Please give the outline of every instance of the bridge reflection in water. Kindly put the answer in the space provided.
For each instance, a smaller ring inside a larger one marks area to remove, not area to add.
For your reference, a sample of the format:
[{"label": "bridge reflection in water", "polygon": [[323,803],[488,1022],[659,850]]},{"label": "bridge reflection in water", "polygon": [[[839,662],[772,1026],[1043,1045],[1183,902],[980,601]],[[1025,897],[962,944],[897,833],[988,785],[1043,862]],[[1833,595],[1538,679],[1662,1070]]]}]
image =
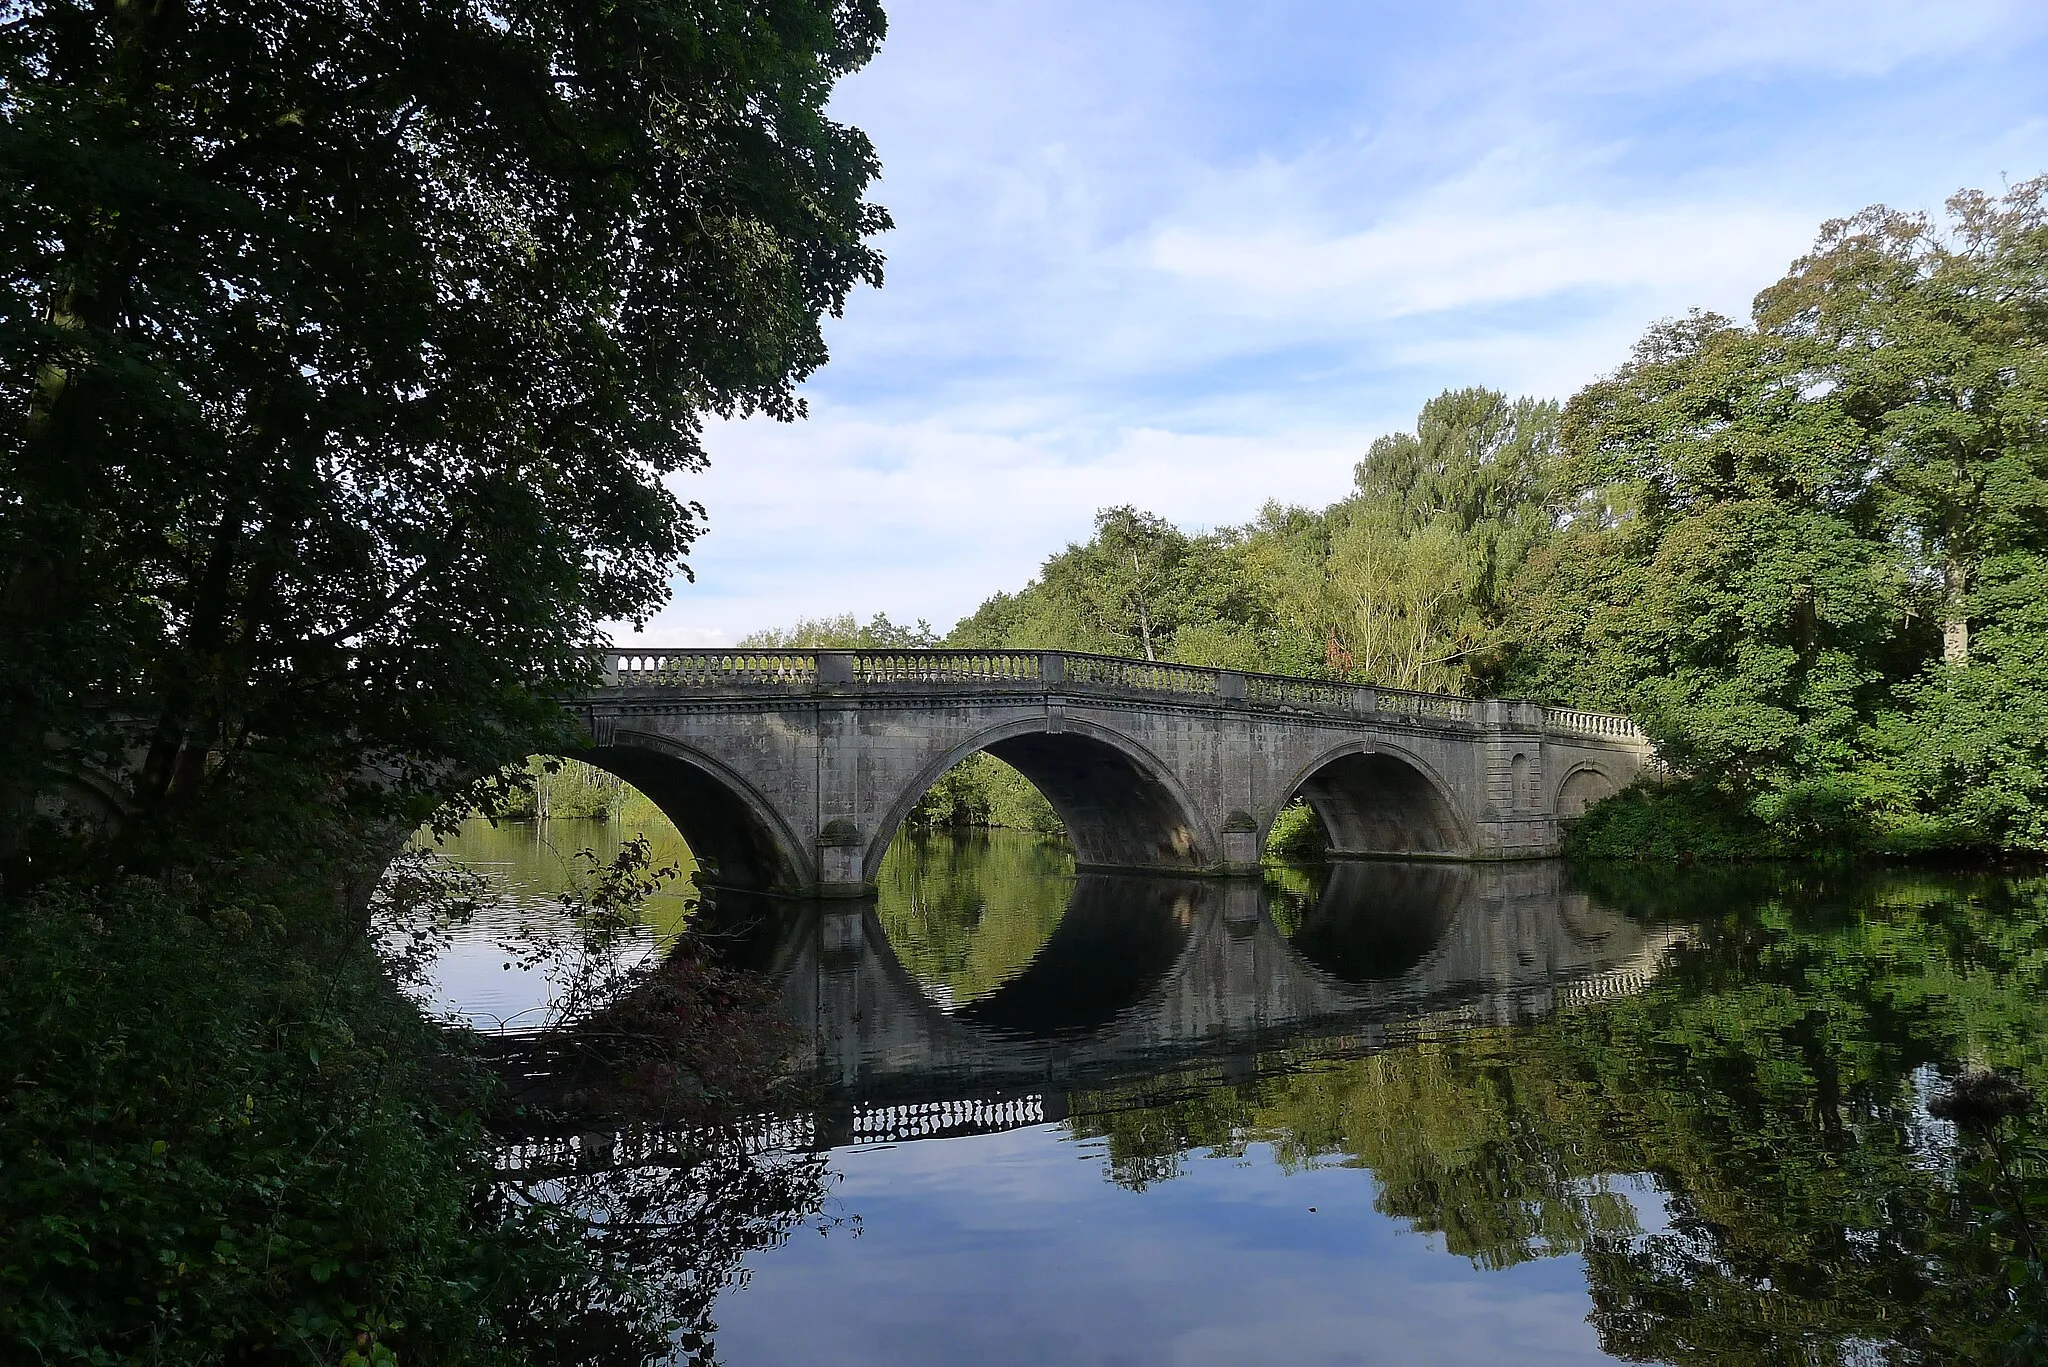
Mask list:
[{"label": "bridge reflection in water", "polygon": [[[780,985],[781,1012],[811,1038],[828,1099],[812,1133],[785,1136],[812,1147],[996,1131],[1065,1118],[1070,1095],[1199,1065],[1235,1078],[1318,1054],[1370,1051],[1426,1031],[1533,1021],[1572,1003],[1635,991],[1683,933],[1629,919],[1571,889],[1557,864],[1461,865],[1343,862],[1312,895],[1295,898],[1257,882],[1080,874],[1056,929],[1022,973],[957,1009],[937,1001],[900,960],[872,904],[774,912],[763,903],[754,922],[754,952]],[[744,918],[758,909],[727,904],[723,916]]]}]

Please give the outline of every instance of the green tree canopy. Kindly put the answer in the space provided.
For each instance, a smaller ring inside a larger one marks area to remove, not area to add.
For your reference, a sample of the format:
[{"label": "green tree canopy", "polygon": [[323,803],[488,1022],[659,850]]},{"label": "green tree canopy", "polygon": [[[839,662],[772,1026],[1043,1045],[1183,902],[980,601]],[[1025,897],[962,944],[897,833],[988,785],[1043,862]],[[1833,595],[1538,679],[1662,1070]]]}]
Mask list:
[{"label": "green tree canopy", "polygon": [[1995,198],[1968,192],[1951,199],[1947,224],[1879,208],[1824,226],[1815,249],[1758,298],[1750,326],[1703,314],[1652,327],[1627,365],[1571,400],[1559,473],[1567,516],[1516,586],[1518,651],[1508,686],[1637,714],[1675,765],[1738,800],[1771,826],[1837,841],[2048,846],[2048,371],[2048,180],[2031,181]]},{"label": "green tree canopy", "polygon": [[937,634],[922,619],[912,626],[898,626],[885,613],[877,613],[864,625],[851,612],[837,616],[799,620],[793,627],[764,629],[747,634],[737,643],[742,647],[797,649],[916,649],[932,647],[938,643]]},{"label": "green tree canopy", "polygon": [[151,6],[31,0],[0,25],[0,373],[10,415],[0,430],[0,687],[13,818],[63,761],[45,739],[81,740],[96,718],[136,722],[99,730],[109,751],[144,746],[143,807],[167,811],[268,756],[333,777],[379,760],[399,794],[537,745],[559,690],[582,679],[599,621],[642,618],[662,600],[703,518],[668,482],[703,464],[702,415],[801,412],[793,386],[826,358],[818,319],[881,269],[869,240],[888,220],[862,196],[878,168],[867,138],[823,113],[835,81],[871,56],[884,28],[873,0],[497,5],[168,0]]},{"label": "green tree canopy", "polygon": [[1017,594],[998,594],[956,627],[949,640],[967,646],[1092,650],[1230,668],[1357,678],[1396,686],[1481,691],[1501,666],[1508,581],[1548,526],[1546,483],[1559,420],[1556,404],[1471,389],[1447,392],[1425,405],[1415,431],[1380,438],[1357,467],[1357,493],[1322,512],[1269,504],[1252,523],[1193,536],[1131,506],[1100,510],[1094,537],[1047,560],[1038,578]]}]

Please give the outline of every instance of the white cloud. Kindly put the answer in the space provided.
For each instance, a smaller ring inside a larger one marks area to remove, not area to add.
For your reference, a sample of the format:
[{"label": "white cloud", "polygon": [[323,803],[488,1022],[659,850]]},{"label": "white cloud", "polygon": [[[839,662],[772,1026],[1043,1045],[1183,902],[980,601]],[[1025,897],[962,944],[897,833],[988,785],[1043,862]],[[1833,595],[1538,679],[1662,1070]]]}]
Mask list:
[{"label": "white cloud", "polygon": [[1089,533],[1096,508],[1132,501],[1190,527],[1248,521],[1267,498],[1322,504],[1342,495],[1359,452],[1347,432],[1283,431],[1257,437],[1192,434],[1141,428],[1106,433],[1099,449],[1057,431],[1009,433],[976,428],[961,415],[901,425],[872,422],[822,406],[807,424],[733,423],[711,433],[714,467],[685,487],[712,509],[711,529],[694,560],[699,578],[652,621],[644,639],[668,645],[727,644],[751,630],[849,610],[863,617],[884,610],[899,622],[925,617],[943,630],[997,589],[1021,587],[1050,553]]},{"label": "white cloud", "polygon": [[[1192,281],[1224,287],[1233,310],[1251,315],[1295,316],[1306,306],[1318,317],[1340,312],[1362,325],[1460,309],[1495,308],[1581,290],[1683,292],[1693,297],[1725,295],[1732,289],[1751,289],[1774,276],[1787,261],[1787,247],[1812,235],[1811,218],[1781,211],[1698,205],[1640,208],[1569,204],[1471,207],[1471,212],[1428,206],[1360,232],[1315,237],[1290,224],[1249,236],[1172,227],[1155,238],[1152,259],[1157,268]],[[1675,280],[1674,259],[1689,263]]]}]

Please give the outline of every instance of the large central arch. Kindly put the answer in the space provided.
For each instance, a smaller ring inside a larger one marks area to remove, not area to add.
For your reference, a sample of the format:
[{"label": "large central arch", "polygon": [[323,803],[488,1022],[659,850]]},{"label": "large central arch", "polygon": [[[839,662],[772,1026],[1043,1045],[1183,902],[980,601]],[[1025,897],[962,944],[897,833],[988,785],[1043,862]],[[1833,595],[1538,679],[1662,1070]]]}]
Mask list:
[{"label": "large central arch", "polygon": [[1330,841],[1329,854],[1340,857],[1381,855],[1467,857],[1477,850],[1475,835],[1459,815],[1444,778],[1414,754],[1355,741],[1325,752],[1297,773],[1289,792],[1306,800],[1322,822]]},{"label": "large central arch", "polygon": [[675,825],[713,883],[765,892],[797,892],[815,885],[816,871],[812,856],[774,807],[750,782],[719,761],[661,735],[619,729],[607,744],[577,753],[576,758],[618,776],[644,793]]},{"label": "large central arch", "polygon": [[1041,792],[1064,823],[1079,867],[1188,872],[1209,868],[1220,853],[1220,843],[1200,815],[1200,809],[1166,765],[1128,736],[1070,717],[1055,731],[1042,716],[990,728],[935,756],[908,783],[871,837],[863,867],[876,870],[901,824],[932,785],[967,757],[984,750],[1018,770]]}]

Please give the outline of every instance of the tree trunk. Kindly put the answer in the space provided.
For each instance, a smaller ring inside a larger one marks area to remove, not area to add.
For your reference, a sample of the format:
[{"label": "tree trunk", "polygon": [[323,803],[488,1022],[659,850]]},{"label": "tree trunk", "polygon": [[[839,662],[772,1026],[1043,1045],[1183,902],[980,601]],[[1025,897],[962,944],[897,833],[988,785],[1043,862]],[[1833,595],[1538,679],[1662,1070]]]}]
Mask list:
[{"label": "tree trunk", "polygon": [[1149,617],[1143,586],[1141,565],[1138,554],[1134,549],[1132,555],[1134,575],[1134,588],[1140,623],[1145,658],[1149,661],[1155,660]]},{"label": "tree trunk", "polygon": [[1967,568],[1959,562],[1951,561],[1945,571],[1945,609],[1943,631],[1943,657],[1945,665],[1960,668],[1969,664],[1969,628],[1965,601],[1969,578]]}]

